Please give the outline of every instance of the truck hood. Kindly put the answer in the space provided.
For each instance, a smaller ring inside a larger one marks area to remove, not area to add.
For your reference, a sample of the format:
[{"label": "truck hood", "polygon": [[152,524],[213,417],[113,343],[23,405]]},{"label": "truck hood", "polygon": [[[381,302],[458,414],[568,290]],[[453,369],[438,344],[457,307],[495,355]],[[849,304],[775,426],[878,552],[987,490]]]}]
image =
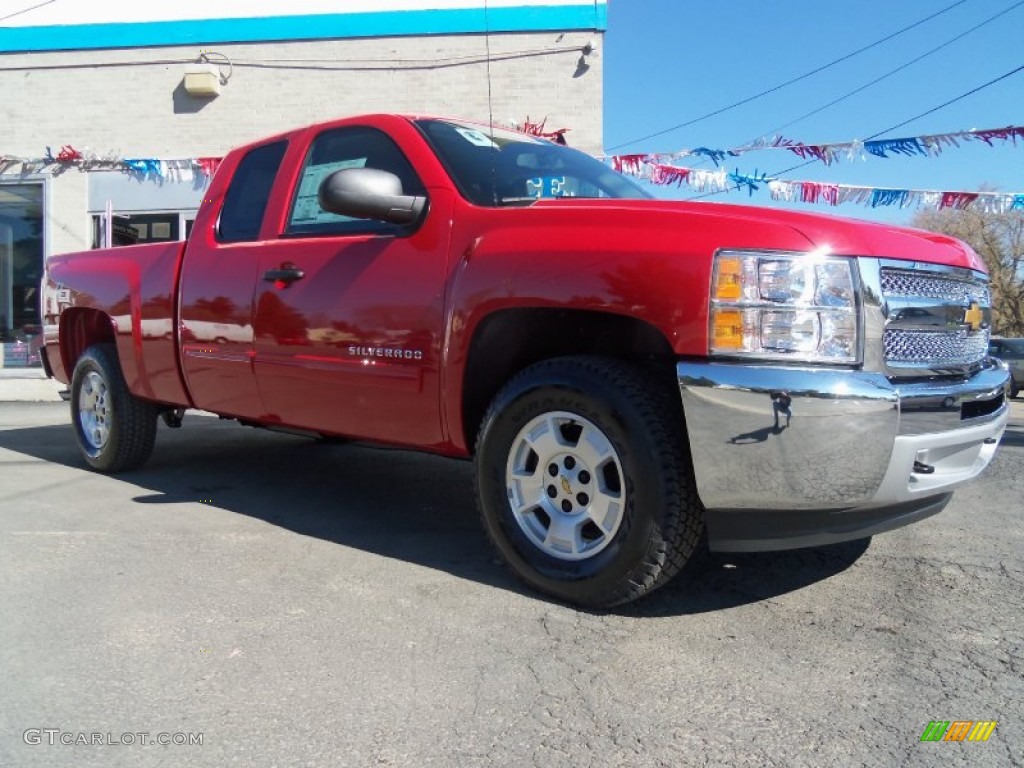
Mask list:
[{"label": "truck hood", "polygon": [[[690,218],[689,226],[699,226],[700,219],[787,227],[799,233],[810,242],[812,248],[824,248],[835,255],[864,256],[921,262],[966,268],[988,273],[984,262],[969,245],[953,237],[907,227],[875,223],[831,215],[790,211],[752,206],[716,203],[647,200],[540,200],[536,206],[575,206],[636,212],[663,211],[666,216]],[[765,248],[772,248],[772,243],[766,243]]]}]

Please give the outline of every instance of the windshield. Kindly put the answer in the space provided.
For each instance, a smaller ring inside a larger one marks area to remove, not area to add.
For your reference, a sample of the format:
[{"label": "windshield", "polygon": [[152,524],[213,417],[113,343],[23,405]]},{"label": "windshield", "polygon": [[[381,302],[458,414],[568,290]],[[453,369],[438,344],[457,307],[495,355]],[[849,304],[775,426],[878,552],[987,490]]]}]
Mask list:
[{"label": "windshield", "polygon": [[428,119],[414,121],[448,171],[462,195],[475,204],[485,206],[524,205],[542,198],[602,198],[625,199],[651,198],[649,194],[630,180],[588,155],[547,140],[512,131],[465,123]]},{"label": "windshield", "polygon": [[1024,338],[1019,338],[1017,339],[1000,339],[1001,344],[1008,350],[1019,355],[1024,354]]}]

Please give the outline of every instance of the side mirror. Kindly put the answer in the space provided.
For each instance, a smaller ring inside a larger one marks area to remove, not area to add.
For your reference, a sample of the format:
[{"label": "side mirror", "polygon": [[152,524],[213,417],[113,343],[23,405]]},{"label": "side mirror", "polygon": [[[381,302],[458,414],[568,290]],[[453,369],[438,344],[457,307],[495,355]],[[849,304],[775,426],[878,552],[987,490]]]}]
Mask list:
[{"label": "side mirror", "polygon": [[333,172],[324,179],[318,190],[318,200],[322,209],[332,213],[358,218],[378,220],[395,224],[412,224],[421,216],[426,204],[426,197],[404,195],[400,179],[390,172],[369,168],[349,168]]}]

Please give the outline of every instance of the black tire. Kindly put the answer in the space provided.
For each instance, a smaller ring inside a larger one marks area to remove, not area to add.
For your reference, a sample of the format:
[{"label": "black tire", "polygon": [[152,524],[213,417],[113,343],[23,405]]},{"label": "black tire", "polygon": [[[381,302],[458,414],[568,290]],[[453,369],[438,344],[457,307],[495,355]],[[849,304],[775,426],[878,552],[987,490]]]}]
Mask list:
[{"label": "black tire", "polygon": [[[703,527],[703,511],[696,493],[678,393],[669,385],[656,384],[653,375],[621,361],[596,357],[564,357],[538,363],[518,374],[495,396],[479,432],[476,460],[476,486],[483,525],[494,546],[516,575],[533,588],[570,603],[591,608],[604,608],[633,601],[669,581],[683,566],[699,544]],[[593,475],[601,474],[605,497],[624,493],[616,528],[592,526],[591,520],[573,524],[574,516],[587,517],[591,508],[571,508],[575,497],[582,506],[589,496],[572,492],[584,480],[598,482],[582,470],[574,479],[566,474],[563,455],[540,447],[542,438],[527,439],[524,429],[543,422],[539,429],[566,441],[568,452],[587,462],[583,435],[594,436],[607,452]],[[532,493],[524,493],[516,478],[524,478],[532,491],[539,479],[544,491],[532,508]],[[574,531],[573,542],[553,535],[557,519]],[[515,512],[511,498],[527,498]],[[554,479],[532,473],[530,465]],[[589,546],[595,554],[578,557]]]},{"label": "black tire", "polygon": [[136,398],[129,391],[121,371],[115,347],[111,343],[90,346],[77,361],[72,378],[70,402],[72,421],[80,451],[91,468],[108,473],[115,473],[141,466],[151,455],[156,436],[158,409],[156,405]]}]

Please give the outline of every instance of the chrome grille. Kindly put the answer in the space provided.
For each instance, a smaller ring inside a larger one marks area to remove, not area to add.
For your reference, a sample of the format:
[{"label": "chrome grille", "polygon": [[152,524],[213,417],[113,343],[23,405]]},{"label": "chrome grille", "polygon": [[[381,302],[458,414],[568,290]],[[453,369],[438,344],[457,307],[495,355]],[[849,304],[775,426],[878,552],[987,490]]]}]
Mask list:
[{"label": "chrome grille", "polygon": [[891,363],[936,366],[955,365],[968,365],[979,361],[986,356],[989,342],[989,329],[970,332],[962,330],[952,331],[914,331],[897,329],[885,331],[883,338],[886,359]]},{"label": "chrome grille", "polygon": [[889,297],[908,297],[938,299],[944,302],[961,306],[966,306],[973,302],[985,307],[990,306],[990,293],[987,284],[961,279],[929,272],[897,269],[881,269],[881,283],[883,294]]},{"label": "chrome grille", "polygon": [[990,291],[986,280],[977,273],[959,269],[912,269],[891,266],[880,269],[880,286],[888,308],[886,325],[882,337],[885,363],[892,369],[929,370],[937,371],[966,370],[982,361],[987,356],[990,332],[988,326],[973,330],[966,314],[982,311],[987,319],[991,304]]}]

